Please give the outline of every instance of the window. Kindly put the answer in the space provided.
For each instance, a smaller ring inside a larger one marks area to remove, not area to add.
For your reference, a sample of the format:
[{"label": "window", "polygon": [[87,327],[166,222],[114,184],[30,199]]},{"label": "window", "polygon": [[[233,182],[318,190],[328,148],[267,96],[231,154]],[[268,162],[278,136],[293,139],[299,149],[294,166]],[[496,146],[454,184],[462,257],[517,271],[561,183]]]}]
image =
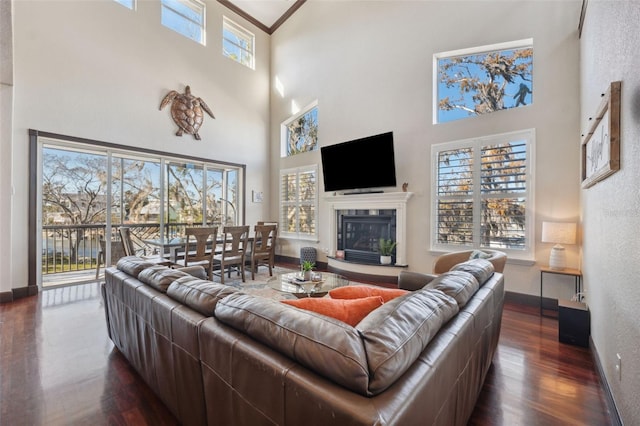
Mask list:
[{"label": "window", "polygon": [[297,237],[303,239],[313,239],[317,238],[317,213],[318,209],[317,184],[317,165],[293,169],[283,170],[280,173],[281,188],[280,193],[280,227],[279,234],[283,236]]},{"label": "window", "polygon": [[255,69],[254,54],[254,45],[255,39],[254,34],[248,31],[226,17],[223,17],[223,56],[230,58],[252,69]]},{"label": "window", "polygon": [[281,124],[281,135],[282,143],[281,156],[284,157],[292,156],[300,153],[313,151],[318,149],[318,120],[317,101],[316,101],[301,111]]},{"label": "window", "polygon": [[533,180],[532,176],[534,129],[518,132],[436,145],[432,146],[433,178],[433,208],[432,250],[459,250],[465,248],[483,248],[496,249],[509,252],[511,257],[533,259]]},{"label": "window", "polygon": [[161,23],[165,26],[203,45],[205,44],[205,5],[199,1],[195,0],[161,0]]},{"label": "window", "polygon": [[77,142],[74,138],[57,135],[36,134],[32,130],[30,144],[31,184],[37,191],[30,195],[30,203],[41,206],[30,212],[33,227],[29,227],[29,235],[43,250],[33,250],[29,257],[30,269],[41,276],[29,278],[31,286],[44,276],[52,274],[46,282],[54,282],[53,273],[95,269],[100,241],[116,237],[118,228],[124,224],[130,227],[136,248],[150,254],[155,248],[145,242],[149,239],[183,237],[185,227],[195,225],[214,226],[237,225],[244,220],[244,187],[245,165],[170,154],[95,141]]},{"label": "window", "polygon": [[532,103],[533,59],[533,39],[518,41],[434,54],[434,123],[441,123],[484,114],[500,110],[525,106]]},{"label": "window", "polygon": [[134,10],[135,6],[135,0],[114,0],[118,3],[128,8],[129,9]]}]

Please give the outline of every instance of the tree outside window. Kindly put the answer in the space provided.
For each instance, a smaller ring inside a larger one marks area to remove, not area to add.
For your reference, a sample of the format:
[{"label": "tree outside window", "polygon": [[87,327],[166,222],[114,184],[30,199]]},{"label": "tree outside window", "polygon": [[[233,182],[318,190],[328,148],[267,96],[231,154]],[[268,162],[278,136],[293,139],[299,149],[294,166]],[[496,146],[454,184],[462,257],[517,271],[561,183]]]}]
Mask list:
[{"label": "tree outside window", "polygon": [[223,52],[223,56],[227,57],[248,67],[255,70],[255,38],[254,34],[248,31],[244,28],[226,17],[223,17],[223,38],[222,42]]},{"label": "tree outside window", "polygon": [[533,100],[533,53],[532,40],[522,41],[442,53],[434,55],[435,66],[437,70],[436,111],[435,123],[441,123],[468,117],[486,114],[492,112],[529,105]]},{"label": "tree outside window", "polygon": [[284,122],[282,126],[283,138],[283,152],[284,156],[292,156],[301,153],[318,150],[318,115],[317,104],[315,103],[299,114]]},{"label": "tree outside window", "polygon": [[[77,262],[96,261],[98,240],[106,238],[104,234],[107,225],[135,225],[133,234],[141,241],[159,237],[160,224],[164,222],[166,237],[180,236],[185,225],[234,225],[242,216],[242,206],[237,203],[240,198],[239,174],[240,168],[215,163],[183,161],[176,159],[150,157],[122,152],[109,154],[102,148],[81,144],[75,149],[60,146],[53,142],[42,147],[42,176],[41,180],[43,268],[45,272],[59,272]],[[111,175],[110,185],[108,181],[109,168]],[[161,178],[163,167],[165,178]],[[60,266],[63,259],[67,263]]]},{"label": "tree outside window", "polygon": [[432,244],[433,249],[456,250],[461,248],[487,248],[520,252],[520,258],[532,253],[533,200],[530,181],[530,159],[533,140],[533,131],[524,131],[512,134],[495,136],[434,146],[433,152],[435,176],[434,233]]},{"label": "tree outside window", "polygon": [[317,185],[317,165],[294,169],[282,170],[280,176],[281,187],[280,196],[281,215],[280,224],[281,234],[286,235],[295,236],[299,238],[316,238],[317,232],[317,214],[318,208]]}]

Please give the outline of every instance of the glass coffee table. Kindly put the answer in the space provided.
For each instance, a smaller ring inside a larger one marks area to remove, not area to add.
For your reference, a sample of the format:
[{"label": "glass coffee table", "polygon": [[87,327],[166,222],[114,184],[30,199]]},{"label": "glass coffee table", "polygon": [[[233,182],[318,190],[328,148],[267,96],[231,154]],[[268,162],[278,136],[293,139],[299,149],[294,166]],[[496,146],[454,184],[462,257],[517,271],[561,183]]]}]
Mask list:
[{"label": "glass coffee table", "polygon": [[271,278],[267,283],[270,288],[285,293],[291,294],[299,298],[308,297],[322,297],[332,289],[348,285],[349,281],[346,277],[333,273],[322,271],[320,281],[304,281],[301,277],[300,272],[290,272],[292,273],[279,274]]}]

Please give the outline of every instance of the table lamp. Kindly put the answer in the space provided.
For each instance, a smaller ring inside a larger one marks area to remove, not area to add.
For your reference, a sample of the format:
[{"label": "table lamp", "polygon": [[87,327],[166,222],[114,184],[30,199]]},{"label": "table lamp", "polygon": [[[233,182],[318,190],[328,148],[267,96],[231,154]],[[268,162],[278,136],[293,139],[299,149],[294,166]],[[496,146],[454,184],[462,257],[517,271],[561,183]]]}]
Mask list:
[{"label": "table lamp", "polygon": [[566,258],[565,249],[562,244],[576,244],[576,233],[577,223],[542,222],[542,242],[556,244],[551,250],[549,261],[549,268],[556,270],[562,270],[566,268]]}]

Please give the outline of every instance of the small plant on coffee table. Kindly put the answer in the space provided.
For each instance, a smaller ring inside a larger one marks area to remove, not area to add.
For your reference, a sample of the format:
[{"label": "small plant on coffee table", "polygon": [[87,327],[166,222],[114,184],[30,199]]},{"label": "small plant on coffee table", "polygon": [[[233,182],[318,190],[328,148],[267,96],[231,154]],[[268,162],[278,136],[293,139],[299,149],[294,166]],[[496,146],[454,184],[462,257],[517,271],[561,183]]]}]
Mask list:
[{"label": "small plant on coffee table", "polygon": [[[315,262],[305,260],[305,261],[301,264],[302,276],[305,282],[310,282],[311,280],[311,272],[315,266]],[[309,287],[304,289],[307,291],[308,296],[310,296],[310,293],[313,287],[315,287],[315,282],[313,286],[307,286]]]},{"label": "small plant on coffee table", "polygon": [[314,262],[306,260],[301,264],[301,268],[303,272],[312,271],[315,267],[315,262]]}]

